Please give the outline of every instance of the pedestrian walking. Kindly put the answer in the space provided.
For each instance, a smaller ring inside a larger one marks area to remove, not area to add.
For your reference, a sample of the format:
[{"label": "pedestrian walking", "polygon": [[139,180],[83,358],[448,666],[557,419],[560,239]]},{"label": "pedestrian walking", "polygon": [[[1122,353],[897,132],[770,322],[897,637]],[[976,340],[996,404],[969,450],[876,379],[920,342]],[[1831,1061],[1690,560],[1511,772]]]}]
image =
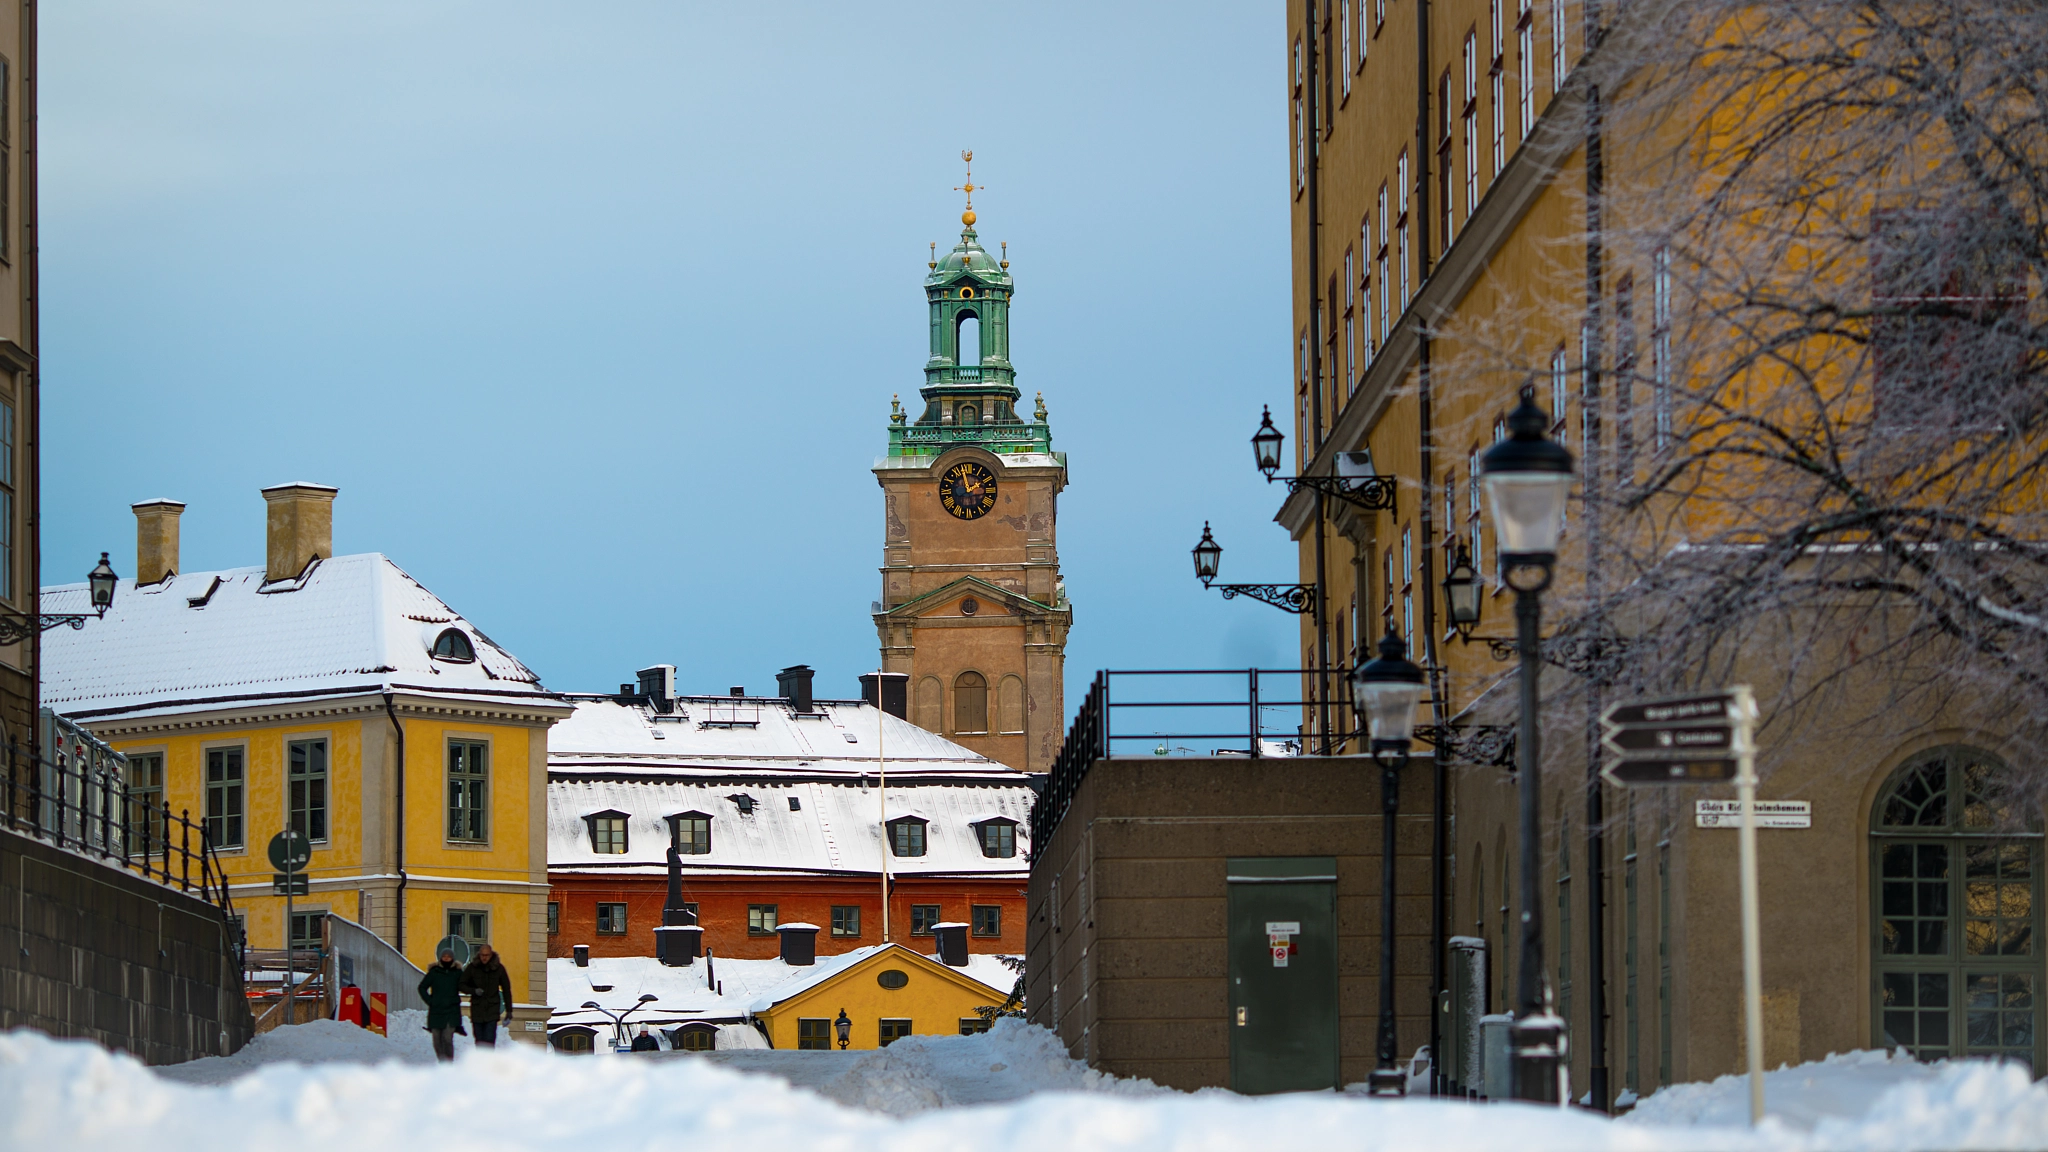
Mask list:
[{"label": "pedestrian walking", "polygon": [[457,964],[452,950],[443,948],[437,964],[427,969],[418,987],[418,992],[428,1011],[426,1027],[431,1034],[437,1060],[446,1062],[454,1059],[453,1038],[461,1023],[460,1002],[464,972]]},{"label": "pedestrian walking", "polygon": [[477,1046],[494,1048],[497,1026],[500,1020],[510,1016],[513,1003],[513,992],[509,975],[502,962],[489,944],[479,945],[476,955],[463,971],[460,985],[461,991],[469,995],[471,1020],[475,1030],[474,1041]]},{"label": "pedestrian walking", "polygon": [[659,1051],[659,1042],[650,1033],[646,1025],[642,1025],[638,1033],[631,1042],[630,1047],[631,1052]]}]

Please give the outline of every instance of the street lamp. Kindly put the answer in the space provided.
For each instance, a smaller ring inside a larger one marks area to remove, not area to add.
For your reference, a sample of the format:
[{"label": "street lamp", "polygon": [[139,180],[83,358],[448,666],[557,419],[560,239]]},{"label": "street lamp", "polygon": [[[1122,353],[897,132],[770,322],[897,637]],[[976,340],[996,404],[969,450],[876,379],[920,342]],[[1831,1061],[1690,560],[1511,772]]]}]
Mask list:
[{"label": "street lamp", "polygon": [[585,1009],[598,1011],[612,1020],[615,1028],[614,1037],[614,1048],[629,1042],[624,1025],[625,1019],[632,1012],[658,999],[657,995],[649,993],[640,995],[635,1004],[617,1013],[602,1007],[597,1001],[586,1001],[580,1006]]},{"label": "street lamp", "polygon": [[1269,483],[1279,479],[1285,483],[1291,496],[1303,488],[1344,500],[1365,511],[1394,510],[1397,477],[1379,475],[1374,468],[1369,451],[1337,452],[1333,461],[1333,474],[1278,477],[1284,435],[1271,421],[1270,408],[1262,410],[1262,423],[1252,438],[1256,466]]},{"label": "street lamp", "polygon": [[1472,564],[1468,550],[1462,540],[1457,547],[1442,583],[1448,614],[1462,641],[1469,641],[1471,632],[1478,622],[1481,614],[1481,596],[1483,585]]},{"label": "street lamp", "polygon": [[1263,405],[1262,424],[1252,438],[1257,469],[1271,481],[1280,467],[1280,454],[1284,436],[1271,421],[1269,407]]},{"label": "street lamp", "polygon": [[1295,584],[1213,584],[1219,570],[1222,547],[1214,540],[1209,524],[1205,521],[1202,538],[1192,550],[1196,574],[1206,588],[1215,587],[1227,601],[1242,594],[1298,615],[1314,611],[1316,585]]},{"label": "street lamp", "polygon": [[1369,1091],[1376,1096],[1404,1096],[1406,1078],[1399,1067],[1394,1002],[1396,825],[1399,802],[1399,776],[1409,760],[1417,707],[1426,690],[1424,670],[1406,657],[1406,645],[1390,624],[1378,647],[1378,657],[1355,668],[1351,682],[1354,706],[1369,730],[1371,755],[1382,771],[1382,878],[1377,1063],[1369,1078]]},{"label": "street lamp", "polygon": [[99,617],[103,618],[111,606],[119,578],[110,565],[107,552],[103,552],[99,562],[88,575],[91,602]]},{"label": "street lamp", "polygon": [[841,1008],[833,1025],[837,1035],[838,1046],[842,1051],[848,1047],[852,1023],[845,1010]]},{"label": "street lamp", "polygon": [[1551,1011],[1548,990],[1542,978],[1543,939],[1538,885],[1540,828],[1539,653],[1541,594],[1552,582],[1566,501],[1574,478],[1570,451],[1545,436],[1550,420],[1533,402],[1533,388],[1523,388],[1519,406],[1506,418],[1509,436],[1481,455],[1481,480],[1494,516],[1503,578],[1516,595],[1517,647],[1520,658],[1520,856],[1522,921],[1518,981],[1518,1015],[1510,1030],[1515,1098],[1550,1103],[1560,1101],[1560,1067],[1565,1048],[1564,1022]]}]

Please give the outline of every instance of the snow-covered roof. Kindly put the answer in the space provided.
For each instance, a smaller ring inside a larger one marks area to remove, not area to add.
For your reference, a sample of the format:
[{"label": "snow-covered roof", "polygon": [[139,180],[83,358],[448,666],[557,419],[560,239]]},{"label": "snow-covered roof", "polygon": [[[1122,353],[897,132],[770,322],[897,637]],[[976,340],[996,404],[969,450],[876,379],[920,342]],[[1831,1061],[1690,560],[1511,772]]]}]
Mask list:
[{"label": "snow-covered roof", "polygon": [[[548,811],[548,856],[550,872],[665,875],[670,832],[664,815],[693,810],[711,815],[710,853],[680,857],[685,874],[879,874],[885,843],[882,800],[874,778],[659,778],[567,775],[551,768]],[[889,858],[889,869],[895,875],[1023,875],[1028,871],[1029,811],[1036,795],[1020,775],[1005,769],[979,780],[889,779],[889,814],[913,808],[926,820],[926,856]],[[586,814],[614,810],[628,815],[627,852],[618,855],[593,852]],[[1016,820],[1014,857],[984,857],[974,824],[993,818]],[[742,814],[737,796],[753,798],[752,814]]]},{"label": "snow-covered roof", "polygon": [[[546,690],[532,671],[380,553],[321,559],[299,578],[265,583],[263,567],[184,573],[150,586],[123,579],[108,613],[79,629],[55,629],[42,636],[42,703],[74,719],[125,717],[247,707],[280,697],[303,699],[390,691],[559,708],[562,698]],[[42,589],[41,610],[47,613],[90,612],[88,588],[82,583]],[[468,639],[476,659],[463,662],[433,658],[436,637],[452,627]]]},{"label": "snow-covered roof", "polygon": [[[846,970],[883,950],[912,951],[899,943],[867,946],[836,955],[819,955],[812,966],[791,966],[780,960],[699,959],[689,966],[668,967],[651,957],[591,958],[588,967],[577,967],[572,959],[548,959],[550,1025],[583,1024],[608,1027],[612,1021],[601,1012],[580,1007],[590,1001],[616,1014],[634,1008],[627,1024],[673,1024],[691,1020],[736,1021],[769,1008]],[[966,967],[949,969],[989,987],[993,1003],[1007,997],[1017,978],[998,955],[972,954]],[[706,986],[707,967],[724,991]],[[656,1000],[635,1009],[642,994],[653,994]]]},{"label": "snow-covered roof", "polygon": [[1019,780],[1022,775],[1005,765],[859,701],[818,701],[810,713],[797,713],[786,699],[761,697],[691,696],[677,698],[671,712],[661,713],[646,702],[631,702],[617,697],[570,694],[575,713],[549,730],[550,770],[623,770],[636,774],[686,775],[756,770],[774,773],[874,775],[886,753],[886,770],[893,777],[917,775],[981,775]]}]

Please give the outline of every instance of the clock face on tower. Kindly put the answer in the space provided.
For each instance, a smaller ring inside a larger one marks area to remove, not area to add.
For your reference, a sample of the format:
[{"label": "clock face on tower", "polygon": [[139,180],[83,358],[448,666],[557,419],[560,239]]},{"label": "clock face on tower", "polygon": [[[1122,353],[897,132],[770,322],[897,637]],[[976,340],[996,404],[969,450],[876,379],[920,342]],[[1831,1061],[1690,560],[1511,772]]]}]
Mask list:
[{"label": "clock face on tower", "polygon": [[981,517],[994,507],[997,493],[997,480],[984,465],[972,462],[963,462],[950,467],[939,481],[938,490],[941,503],[947,512],[959,519],[972,520]]}]

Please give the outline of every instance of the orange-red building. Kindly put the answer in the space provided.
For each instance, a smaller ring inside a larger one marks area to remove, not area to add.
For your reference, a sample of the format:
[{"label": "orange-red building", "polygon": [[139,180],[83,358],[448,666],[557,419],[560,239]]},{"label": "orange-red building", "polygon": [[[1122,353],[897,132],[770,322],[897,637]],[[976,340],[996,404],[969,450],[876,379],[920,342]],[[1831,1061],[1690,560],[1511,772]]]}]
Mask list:
[{"label": "orange-red building", "polygon": [[1031,778],[864,702],[811,700],[808,668],[784,677],[786,697],[673,696],[673,669],[663,665],[643,673],[636,690],[609,696],[570,696],[576,712],[550,733],[548,955],[570,956],[575,945],[588,945],[592,956],[652,956],[667,894],[668,850],[677,848],[683,899],[693,906],[706,950],[726,958],[772,958],[779,952],[778,924],[814,923],[818,954],[836,954],[883,942],[882,881],[885,863],[891,890],[886,939],[930,952],[935,922],[966,923],[973,952],[1022,954]]}]

